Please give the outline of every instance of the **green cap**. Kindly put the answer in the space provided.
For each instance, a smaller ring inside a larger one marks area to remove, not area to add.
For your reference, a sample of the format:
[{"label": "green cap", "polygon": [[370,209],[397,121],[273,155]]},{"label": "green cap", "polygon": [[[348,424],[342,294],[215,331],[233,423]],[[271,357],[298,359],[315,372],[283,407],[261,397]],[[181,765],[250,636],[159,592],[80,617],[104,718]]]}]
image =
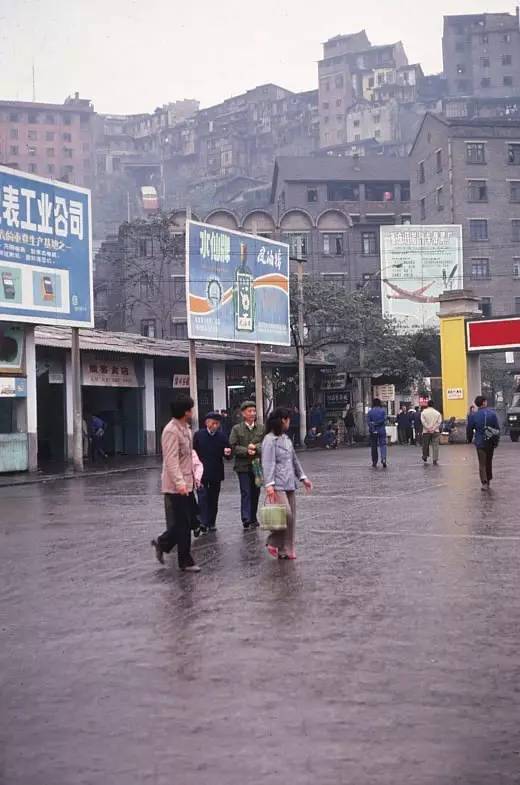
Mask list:
[{"label": "green cap", "polygon": [[254,401],[248,400],[250,401],[244,401],[241,405],[239,410],[243,411],[248,408],[252,407],[256,408],[256,404]]}]

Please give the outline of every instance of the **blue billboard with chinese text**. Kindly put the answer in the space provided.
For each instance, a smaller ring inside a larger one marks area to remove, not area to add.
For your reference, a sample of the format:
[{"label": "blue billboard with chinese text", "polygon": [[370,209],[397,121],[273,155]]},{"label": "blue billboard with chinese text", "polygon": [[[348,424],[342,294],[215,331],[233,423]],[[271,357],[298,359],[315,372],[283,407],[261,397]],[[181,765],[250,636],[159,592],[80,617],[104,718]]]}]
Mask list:
[{"label": "blue billboard with chinese text", "polygon": [[186,264],[188,331],[189,337],[195,339],[257,343],[290,346],[289,303],[289,245],[265,238],[196,222],[188,221],[186,237]]},{"label": "blue billboard with chinese text", "polygon": [[0,320],[60,326],[93,327],[94,323],[90,192],[86,189],[59,182],[52,181],[0,166]]}]

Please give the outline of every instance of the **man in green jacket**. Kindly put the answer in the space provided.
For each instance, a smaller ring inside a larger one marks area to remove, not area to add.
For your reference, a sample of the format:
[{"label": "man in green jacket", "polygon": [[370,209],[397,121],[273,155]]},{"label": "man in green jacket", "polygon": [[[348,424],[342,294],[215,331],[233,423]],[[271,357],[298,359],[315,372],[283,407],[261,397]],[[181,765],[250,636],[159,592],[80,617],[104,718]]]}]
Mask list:
[{"label": "man in green jacket", "polygon": [[251,401],[246,401],[241,405],[242,421],[233,427],[229,439],[229,443],[235,457],[234,468],[239,480],[241,497],[241,513],[242,523],[245,530],[258,526],[257,513],[260,489],[255,482],[255,475],[253,469],[253,461],[261,457],[261,445],[264,435],[264,428],[256,422],[257,417],[256,404]]}]

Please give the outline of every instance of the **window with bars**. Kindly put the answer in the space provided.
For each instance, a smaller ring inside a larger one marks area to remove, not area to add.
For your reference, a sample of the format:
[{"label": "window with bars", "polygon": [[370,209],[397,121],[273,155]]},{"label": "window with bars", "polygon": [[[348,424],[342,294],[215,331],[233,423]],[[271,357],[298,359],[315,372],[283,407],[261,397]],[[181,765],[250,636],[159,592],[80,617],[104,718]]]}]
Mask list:
[{"label": "window with bars", "polygon": [[514,165],[520,165],[520,143],[510,143],[507,147],[507,160],[509,164]]},{"label": "window with bars", "polygon": [[283,234],[283,241],[289,244],[289,254],[292,259],[302,260],[307,258],[308,253],[309,239],[308,233],[298,232],[289,232]]},{"label": "window with bars", "polygon": [[436,189],[436,191],[435,198],[437,210],[440,211],[444,210],[444,190],[442,186]]},{"label": "window with bars", "polygon": [[420,218],[423,222],[426,218],[426,199],[422,198],[419,203],[420,209]]},{"label": "window with bars", "polygon": [[467,186],[467,202],[488,202],[487,181],[483,180],[469,180]]},{"label": "window with bars", "polygon": [[423,161],[418,164],[418,180],[419,184],[423,184],[425,181],[425,170],[424,161]]},{"label": "window with bars", "polygon": [[520,203],[520,181],[510,181],[510,202],[515,203]]},{"label": "window with bars", "polygon": [[442,158],[442,150],[437,150],[436,153],[436,169],[437,173],[443,172],[442,171],[443,167]]},{"label": "window with bars", "polygon": [[511,221],[512,233],[511,237],[513,242],[520,242],[520,220],[516,219],[515,219]]},{"label": "window with bars", "polygon": [[172,326],[173,328],[173,337],[177,339],[187,339],[188,335],[187,322],[174,322]]},{"label": "window with bars", "polygon": [[466,162],[472,164],[482,164],[486,163],[486,147],[485,143],[481,143],[468,142],[466,145]]},{"label": "window with bars", "polygon": [[377,236],[375,232],[362,232],[361,237],[361,252],[363,256],[373,256],[377,255]]},{"label": "window with bars", "polygon": [[141,321],[141,335],[152,338],[158,337],[157,336],[156,319],[145,319]]},{"label": "window with bars", "polygon": [[141,257],[153,257],[153,243],[152,238],[139,238],[138,243],[138,255]]},{"label": "window with bars", "polygon": [[325,233],[322,235],[323,239],[323,254],[329,255],[342,256],[344,252],[344,237],[342,233]]},{"label": "window with bars", "polygon": [[512,270],[512,275],[515,280],[520,280],[520,257],[514,257],[513,259]]},{"label": "window with bars", "polygon": [[488,258],[474,258],[471,262],[471,276],[472,280],[486,280],[490,278],[490,267]]},{"label": "window with bars", "polygon": [[487,219],[473,219],[469,221],[470,231],[470,241],[477,242],[486,241],[489,239],[488,232],[488,223]]}]

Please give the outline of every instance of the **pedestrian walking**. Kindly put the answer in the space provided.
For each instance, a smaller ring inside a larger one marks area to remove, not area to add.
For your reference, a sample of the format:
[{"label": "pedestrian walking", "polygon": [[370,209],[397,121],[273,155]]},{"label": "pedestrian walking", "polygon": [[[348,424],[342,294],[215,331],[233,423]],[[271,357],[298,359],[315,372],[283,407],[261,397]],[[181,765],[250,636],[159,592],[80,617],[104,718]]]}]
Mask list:
[{"label": "pedestrian walking", "polygon": [[429,400],[426,408],[424,408],[421,414],[421,420],[423,428],[422,443],[422,461],[426,464],[430,454],[430,445],[431,447],[432,457],[434,466],[438,464],[440,435],[440,430],[442,423],[442,414],[434,408],[433,401]]},{"label": "pedestrian walking", "polygon": [[203,472],[201,480],[201,486],[198,493],[200,510],[203,527],[208,531],[215,531],[218,511],[218,506],[221,484],[224,479],[224,465],[223,458],[231,456],[231,451],[228,438],[221,429],[222,417],[218,412],[209,412],[205,419],[205,427],[196,432],[193,439],[194,449],[203,465]]},{"label": "pedestrian walking", "polygon": [[164,553],[168,554],[176,545],[178,552],[178,562],[180,569],[186,572],[200,572],[200,567],[196,565],[191,554],[191,530],[195,503],[194,494],[194,475],[192,437],[190,427],[194,402],[189,396],[181,396],[171,406],[172,418],[163,431],[161,441],[163,459],[162,480],[167,528],[157,539],[152,541],[158,561],[164,565]]},{"label": "pedestrian walking", "polygon": [[422,445],[422,439],[423,429],[421,417],[421,409],[417,406],[414,411],[414,424],[415,440],[417,445]]},{"label": "pedestrian walking", "polygon": [[496,411],[488,406],[488,400],[481,395],[475,398],[476,411],[470,415],[468,425],[471,431],[477,451],[480,479],[483,492],[488,490],[493,477],[493,463],[494,451],[499,442],[500,434],[500,427]]},{"label": "pedestrian walking", "polygon": [[222,409],[220,413],[221,415],[221,429],[225,436],[229,439],[230,431],[231,433],[232,423],[229,414],[228,410]]},{"label": "pedestrian walking", "polygon": [[416,442],[415,433],[415,411],[411,407],[408,411],[408,433],[407,433],[409,445],[415,446]]},{"label": "pedestrian walking", "polygon": [[297,406],[294,406],[291,418],[291,422],[292,440],[295,447],[301,447],[300,434],[300,427],[301,417],[300,412]]},{"label": "pedestrian walking", "polygon": [[292,560],[296,559],[295,545],[296,507],[295,492],[300,481],[309,493],[312,489],[312,484],[305,474],[295,451],[294,446],[287,433],[290,426],[290,411],[285,408],[277,408],[268,418],[265,437],[262,446],[262,465],[267,502],[285,505],[287,514],[287,529],[270,533],[266,544],[269,552],[274,558]]},{"label": "pedestrian walking", "polygon": [[402,405],[399,413],[397,416],[397,420],[398,442],[401,445],[407,444],[409,437],[409,418],[407,408],[405,405]]},{"label": "pedestrian walking", "polygon": [[257,485],[253,463],[261,459],[261,445],[264,434],[264,428],[257,423],[257,417],[256,404],[251,401],[245,401],[241,406],[242,421],[233,427],[230,436],[229,443],[235,458],[234,469],[238,477],[241,496],[241,517],[244,530],[258,526],[257,514],[260,489]]},{"label": "pedestrian walking", "polygon": [[354,413],[351,407],[349,406],[346,411],[344,418],[345,434],[345,441],[348,446],[353,446],[355,433],[356,428],[355,423]]},{"label": "pedestrian walking", "polygon": [[372,462],[372,466],[376,468],[378,464],[379,454],[384,469],[387,469],[387,444],[386,425],[387,413],[379,399],[374,397],[372,407],[368,413],[367,418],[369,430],[370,441]]},{"label": "pedestrian walking", "polygon": [[93,463],[99,457],[104,461],[108,456],[104,449],[104,439],[106,428],[106,423],[99,417],[95,415],[89,415],[87,420],[90,452],[90,458]]}]

